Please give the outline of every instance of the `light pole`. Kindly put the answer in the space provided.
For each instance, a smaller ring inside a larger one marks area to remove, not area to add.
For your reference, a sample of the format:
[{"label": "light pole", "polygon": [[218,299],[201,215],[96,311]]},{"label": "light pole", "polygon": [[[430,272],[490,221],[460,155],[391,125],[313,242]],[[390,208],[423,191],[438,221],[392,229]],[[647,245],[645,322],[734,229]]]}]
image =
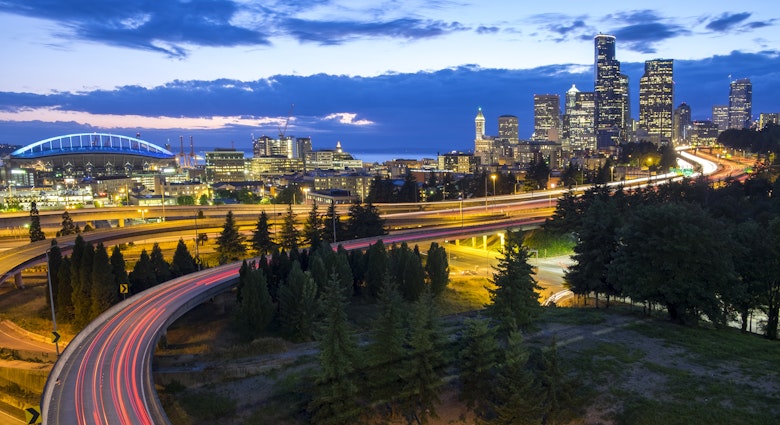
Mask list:
[{"label": "light pole", "polygon": [[485,210],[487,213],[488,209],[488,202],[487,183],[487,179],[488,177],[486,173],[485,175],[485,189],[484,193],[485,199]]},{"label": "light pole", "polygon": [[49,295],[49,299],[51,307],[52,318],[53,324],[53,333],[56,353],[59,358],[60,353],[58,343],[57,324],[56,319],[52,285],[51,274],[51,264],[49,255],[51,248],[46,250],[47,270],[47,274]]},{"label": "light pole", "polygon": [[460,212],[461,224],[461,228],[463,228],[464,224],[463,205],[463,195],[462,191],[459,198],[460,202]]},{"label": "light pole", "polygon": [[493,185],[494,207],[495,206],[496,188],[496,177],[497,177],[494,173],[493,175],[492,173],[491,178]]},{"label": "light pole", "polygon": [[553,206],[552,205],[552,193],[555,188],[555,184],[553,183],[551,183],[551,186],[549,194],[549,207]]},{"label": "light pole", "polygon": [[142,221],[145,222],[145,213],[148,212],[148,209],[139,209],[137,210],[142,216]]},{"label": "light pole", "polygon": [[194,218],[195,224],[195,247],[196,255],[195,257],[197,270],[200,271],[199,245],[198,223],[197,218],[198,220],[198,215],[200,211],[198,211],[195,216]]},{"label": "light pole", "polygon": [[332,219],[333,239],[333,243],[335,244],[337,240],[336,229],[336,218],[335,199],[331,197],[332,215]]},{"label": "light pole", "polygon": [[306,187],[302,188],[302,189],[304,197],[303,204],[306,205],[308,204],[308,198],[307,196],[310,189],[311,188]]}]

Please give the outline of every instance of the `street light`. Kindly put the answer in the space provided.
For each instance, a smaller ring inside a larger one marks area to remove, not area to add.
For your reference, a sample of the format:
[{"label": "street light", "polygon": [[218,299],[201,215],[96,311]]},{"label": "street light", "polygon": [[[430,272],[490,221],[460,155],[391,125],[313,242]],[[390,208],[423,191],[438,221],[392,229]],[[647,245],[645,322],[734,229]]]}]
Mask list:
[{"label": "street light", "polygon": [[497,177],[494,173],[493,175],[492,173],[491,178],[493,185],[493,191],[494,199],[496,196],[496,177]]},{"label": "street light", "polygon": [[58,343],[57,326],[56,319],[52,285],[51,274],[51,264],[49,255],[51,248],[46,250],[47,270],[47,275],[49,295],[49,299],[51,307],[52,318],[53,324],[53,333],[56,353],[59,358],[60,354]]},{"label": "street light", "polygon": [[308,198],[307,196],[310,189],[311,188],[306,187],[302,188],[302,189],[304,196],[303,204],[306,205],[308,204]]},{"label": "street light", "polygon": [[553,183],[551,183],[551,186],[549,194],[549,207],[553,206],[552,205],[552,193],[555,188],[555,184]]},{"label": "street light", "polygon": [[196,256],[195,255],[197,271],[200,271],[199,244],[198,223],[198,215],[201,211],[199,209],[194,218],[195,224],[195,246]]},{"label": "street light", "polygon": [[140,209],[136,210],[142,215],[142,221],[146,222],[145,221],[145,213],[148,212],[148,209]]}]

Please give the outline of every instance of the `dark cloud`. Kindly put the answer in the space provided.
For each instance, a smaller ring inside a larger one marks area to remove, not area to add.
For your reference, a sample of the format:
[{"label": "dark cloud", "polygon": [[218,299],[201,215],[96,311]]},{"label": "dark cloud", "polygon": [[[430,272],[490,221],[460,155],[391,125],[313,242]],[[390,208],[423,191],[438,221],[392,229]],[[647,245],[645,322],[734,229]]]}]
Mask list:
[{"label": "dark cloud", "polygon": [[495,26],[479,26],[476,30],[477,33],[482,34],[487,34],[496,33],[500,31],[500,28]]},{"label": "dark cloud", "polygon": [[93,1],[89,0],[7,0],[0,2],[0,11],[56,21],[71,32],[63,33],[60,37],[71,37],[118,46],[161,52],[174,57],[181,57],[187,54],[186,45],[212,46],[269,45],[267,35],[258,30],[243,28],[231,22],[242,9],[239,4],[231,0],[168,0],[164,1],[112,0]]},{"label": "dark cloud", "polygon": [[457,22],[449,23],[434,21],[406,18],[383,22],[320,21],[315,21],[296,19],[288,19],[283,26],[286,31],[300,41],[324,44],[340,44],[353,38],[374,37],[386,37],[412,39],[428,38],[440,36],[451,32],[462,31],[467,29]]},{"label": "dark cloud", "polygon": [[[497,117],[505,113],[520,117],[520,135],[531,136],[533,121],[533,93],[565,93],[573,83],[582,91],[593,90],[593,75],[590,67],[558,65],[523,70],[485,69],[471,65],[437,71],[362,77],[326,75],[298,76],[276,76],[271,79],[245,82],[234,80],[197,81],[176,81],[154,88],[127,86],[115,89],[78,93],[58,93],[43,95],[23,93],[0,93],[0,111],[47,107],[98,114],[186,117],[237,116],[258,117],[257,126],[235,126],[214,130],[171,129],[159,130],[131,128],[109,130],[125,134],[141,133],[143,138],[162,145],[171,139],[175,145],[180,135],[194,135],[198,149],[225,145],[233,141],[238,148],[250,149],[250,135],[276,135],[277,123],[261,125],[259,117],[285,117],[292,103],[296,105],[288,134],[312,137],[315,148],[331,148],[338,140],[351,152],[388,152],[418,156],[456,149],[473,150],[474,119],[477,107],[481,106],[487,120],[487,133],[497,134]],[[750,78],[753,83],[753,112],[778,112],[776,99],[780,98],[780,52],[773,50],[757,53],[733,53],[700,60],[675,60],[675,103],[686,102],[691,106],[694,119],[710,118],[712,105],[727,103],[729,78]],[[22,144],[70,132],[103,130],[74,123],[4,123],[0,142]],[[638,83],[643,71],[643,63],[622,62],[621,68],[630,78],[632,111],[638,111]],[[357,120],[370,120],[374,125],[353,126],[322,118],[334,113],[355,113]]]},{"label": "dark cloud", "polygon": [[746,27],[750,29],[758,29],[774,25],[774,20],[771,20],[767,21],[760,21],[750,22],[744,25],[744,27]]},{"label": "dark cloud", "polygon": [[606,16],[606,20],[609,21],[616,20],[624,22],[628,24],[639,24],[651,22],[661,21],[664,19],[653,10],[646,9],[644,10],[639,10],[620,12],[612,14]]},{"label": "dark cloud", "polygon": [[532,16],[531,21],[539,26],[544,30],[553,34],[551,39],[556,42],[562,42],[571,39],[592,38],[592,34],[597,31],[586,23],[587,16],[572,16],[556,13],[547,13]]},{"label": "dark cloud", "polygon": [[643,53],[656,53],[655,44],[673,38],[691,33],[690,31],[676,24],[667,24],[659,22],[652,22],[650,23],[644,23],[628,25],[617,29],[612,32],[621,42],[621,46],[627,47],[631,50],[637,51]]},{"label": "dark cloud", "polygon": [[706,26],[707,29],[718,32],[725,32],[734,28],[746,20],[751,16],[751,13],[747,12],[741,13],[725,13],[710,21]]}]

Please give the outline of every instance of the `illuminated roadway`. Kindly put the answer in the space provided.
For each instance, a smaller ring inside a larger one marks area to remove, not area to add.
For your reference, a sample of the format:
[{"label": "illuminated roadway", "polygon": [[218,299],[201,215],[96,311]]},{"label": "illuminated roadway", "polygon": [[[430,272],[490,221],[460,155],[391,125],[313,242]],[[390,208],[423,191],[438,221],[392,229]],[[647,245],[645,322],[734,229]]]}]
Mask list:
[{"label": "illuminated roadway", "polygon": [[[100,316],[74,338],[54,367],[47,382],[42,399],[42,410],[47,424],[165,424],[169,422],[161,406],[152,382],[151,362],[157,340],[167,327],[187,311],[235,283],[240,263],[234,263],[182,277],[165,283],[130,298],[114,306]],[[541,221],[540,217],[509,218],[492,223],[465,227],[462,221],[452,220],[449,228],[399,232],[381,238],[387,242],[439,238],[452,238],[480,232],[489,232]],[[537,209],[546,207],[547,213],[552,210],[552,198],[528,201],[526,206]],[[366,245],[375,239],[356,241],[344,245],[348,249]],[[452,208],[450,215],[460,215],[462,210]],[[499,210],[510,206],[498,204],[492,207]],[[485,212],[491,213],[489,206]]]}]

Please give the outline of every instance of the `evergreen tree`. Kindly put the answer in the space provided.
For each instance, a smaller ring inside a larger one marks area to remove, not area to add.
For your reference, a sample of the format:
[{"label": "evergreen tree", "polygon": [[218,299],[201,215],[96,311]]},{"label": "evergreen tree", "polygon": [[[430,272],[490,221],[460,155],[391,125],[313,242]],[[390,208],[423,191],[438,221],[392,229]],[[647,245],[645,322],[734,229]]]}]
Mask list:
[{"label": "evergreen tree", "polygon": [[313,202],[311,210],[309,212],[306,223],[304,223],[303,234],[303,240],[305,245],[315,248],[323,241],[323,223],[321,218],[318,214],[318,209],[316,201]]},{"label": "evergreen tree", "polygon": [[156,285],[168,281],[171,277],[170,264],[165,261],[162,251],[158,243],[154,243],[150,256],[150,260],[152,265],[154,269]]},{"label": "evergreen tree", "polygon": [[108,254],[101,241],[96,247],[91,272],[91,306],[90,321],[94,319],[118,301],[119,288],[115,285],[115,279],[112,273],[112,269]]},{"label": "evergreen tree", "polygon": [[57,314],[57,318],[63,322],[70,322],[73,318],[72,288],[71,277],[71,260],[68,256],[64,257],[57,273],[58,281],[58,291],[55,300],[55,305]]},{"label": "evergreen tree", "polygon": [[216,242],[216,251],[218,255],[219,264],[225,264],[231,261],[236,261],[241,259],[244,255],[246,251],[246,247],[244,244],[245,237],[240,234],[237,224],[234,219],[232,211],[227,213],[223,229]]},{"label": "evergreen tree", "polygon": [[385,277],[388,272],[388,254],[381,239],[368,248],[366,255],[367,255],[365,276],[367,293],[371,297],[375,299],[377,298],[381,287],[384,283]]},{"label": "evergreen tree", "polygon": [[541,409],[541,424],[558,424],[569,423],[576,415],[576,409],[578,405],[573,397],[579,386],[575,381],[566,378],[561,368],[557,350],[557,342],[554,337],[550,347],[538,356],[536,393],[538,400],[537,407]]},{"label": "evergreen tree", "polygon": [[284,249],[291,249],[298,246],[298,241],[300,236],[295,224],[295,216],[292,209],[292,205],[288,203],[288,210],[283,220],[282,227],[280,231],[280,246]]},{"label": "evergreen tree", "polygon": [[510,331],[504,353],[504,360],[499,366],[491,393],[492,405],[488,413],[491,417],[490,424],[510,425],[541,424],[544,408],[539,405],[541,401],[535,381],[535,377],[529,366],[529,353],[523,342],[521,333],[516,329]]},{"label": "evergreen tree", "polygon": [[79,329],[88,324],[91,319],[91,309],[92,281],[91,276],[94,257],[94,246],[90,243],[86,243],[83,248],[79,261],[78,272],[78,279],[77,284],[73,286],[72,299],[74,310],[74,325]]},{"label": "evergreen tree", "polygon": [[435,306],[430,291],[425,291],[414,306],[412,319],[410,325],[409,346],[410,350],[404,377],[405,383],[401,396],[401,409],[408,422],[427,423],[428,417],[438,418],[435,408],[439,401],[438,393],[442,383],[444,360],[440,351],[443,347],[442,338]]},{"label": "evergreen tree", "polygon": [[197,266],[184,241],[180,238],[173,256],[170,271],[172,278],[183,276],[197,271]]},{"label": "evergreen tree", "polygon": [[373,204],[369,203],[365,205],[356,202],[350,207],[348,216],[346,232],[348,238],[354,239],[380,236],[386,234],[387,232],[384,226],[386,222],[381,217],[378,210]]},{"label": "evergreen tree", "polygon": [[336,212],[335,204],[331,202],[323,220],[323,232],[322,237],[324,242],[329,243],[334,243],[339,240],[344,239],[345,231],[339,215]]},{"label": "evergreen tree", "polygon": [[115,245],[112,251],[112,254],[110,258],[111,271],[114,278],[114,283],[117,288],[119,288],[119,285],[124,284],[129,282],[124,258],[119,246]]},{"label": "evergreen tree", "polygon": [[64,236],[79,233],[80,231],[73,221],[68,211],[67,210],[62,213],[62,229],[58,232],[58,236]]},{"label": "evergreen tree", "polygon": [[459,357],[460,379],[461,384],[460,391],[460,398],[465,401],[467,407],[473,411],[479,418],[486,419],[491,417],[491,391],[495,384],[496,367],[499,361],[499,347],[493,330],[488,325],[487,320],[475,319],[468,319],[465,323],[465,331],[463,337],[463,347]]},{"label": "evergreen tree", "polygon": [[[79,234],[74,241],[72,252],[70,259],[69,275],[70,289],[70,298],[67,302],[70,308],[71,318],[74,324],[76,323],[76,305],[78,296],[77,292],[81,290],[81,283],[80,279],[81,275],[80,271],[81,267],[81,261],[86,247],[86,243],[82,236]],[[60,282],[64,282],[64,279],[60,279]],[[63,303],[67,301],[60,299]]]},{"label": "evergreen tree", "polygon": [[389,270],[394,280],[398,283],[401,294],[408,301],[416,301],[425,289],[425,275],[420,256],[410,249],[404,241],[400,247],[396,247],[390,251],[389,260]]},{"label": "evergreen tree", "polygon": [[439,246],[437,242],[432,242],[427,253],[427,259],[425,267],[426,274],[430,283],[431,290],[434,296],[440,295],[449,283],[449,265],[446,251],[443,246]]},{"label": "evergreen tree", "polygon": [[358,379],[355,365],[359,364],[357,344],[350,331],[346,313],[346,301],[343,293],[339,288],[339,277],[334,273],[329,280],[323,292],[322,306],[324,314],[323,333],[319,341],[319,368],[316,378],[313,398],[307,407],[314,424],[336,424],[357,423],[363,408],[358,404],[359,398]]},{"label": "evergreen tree", "polygon": [[286,282],[279,287],[279,318],[283,332],[295,341],[307,341],[312,339],[314,324],[317,314],[317,286],[309,273],[302,271],[298,262],[294,260]]},{"label": "evergreen tree", "polygon": [[129,275],[129,280],[133,293],[139,293],[156,285],[157,284],[156,279],[155,270],[148,253],[145,249],[143,249],[138,260],[135,264],[133,270]]},{"label": "evergreen tree", "polygon": [[264,209],[259,216],[251,241],[252,247],[259,255],[266,255],[272,252],[275,245],[271,237],[269,225],[269,219]]},{"label": "evergreen tree", "polygon": [[35,242],[41,240],[45,240],[45,235],[41,228],[39,212],[37,208],[36,202],[32,202],[30,212],[30,220],[31,220],[29,229],[30,241]]},{"label": "evergreen tree", "polygon": [[366,349],[366,379],[370,401],[378,404],[382,407],[381,411],[392,418],[396,404],[404,387],[405,359],[407,354],[405,345],[406,341],[406,330],[404,324],[406,320],[406,308],[395,283],[387,276],[378,294],[378,315],[372,326],[372,340]]},{"label": "evergreen tree", "polygon": [[411,172],[411,170],[407,170],[405,175],[403,184],[399,191],[397,198],[397,202],[408,203],[413,203],[418,201],[418,189],[415,177]]},{"label": "evergreen tree", "polygon": [[497,325],[501,335],[505,335],[514,328],[527,329],[531,327],[533,321],[541,311],[537,292],[541,289],[533,277],[534,272],[527,260],[529,256],[527,249],[522,245],[523,235],[519,232],[508,232],[504,248],[501,251],[502,256],[499,260],[498,265],[494,267],[495,272],[491,281],[495,287],[488,289],[491,303],[486,306],[486,313]]},{"label": "evergreen tree", "polygon": [[239,305],[236,311],[236,321],[240,333],[250,340],[254,339],[261,335],[273,318],[274,308],[267,286],[264,272],[260,269],[248,268],[245,274],[241,274],[240,278],[242,290]]},{"label": "evergreen tree", "polygon": [[[59,279],[58,274],[63,260],[62,255],[57,243],[56,239],[53,239],[47,255],[48,264],[47,265],[48,284],[51,285],[51,290],[45,291],[46,304],[47,308],[50,308],[52,304],[56,307],[58,306],[59,284]],[[50,293],[52,298],[50,300]]]}]

